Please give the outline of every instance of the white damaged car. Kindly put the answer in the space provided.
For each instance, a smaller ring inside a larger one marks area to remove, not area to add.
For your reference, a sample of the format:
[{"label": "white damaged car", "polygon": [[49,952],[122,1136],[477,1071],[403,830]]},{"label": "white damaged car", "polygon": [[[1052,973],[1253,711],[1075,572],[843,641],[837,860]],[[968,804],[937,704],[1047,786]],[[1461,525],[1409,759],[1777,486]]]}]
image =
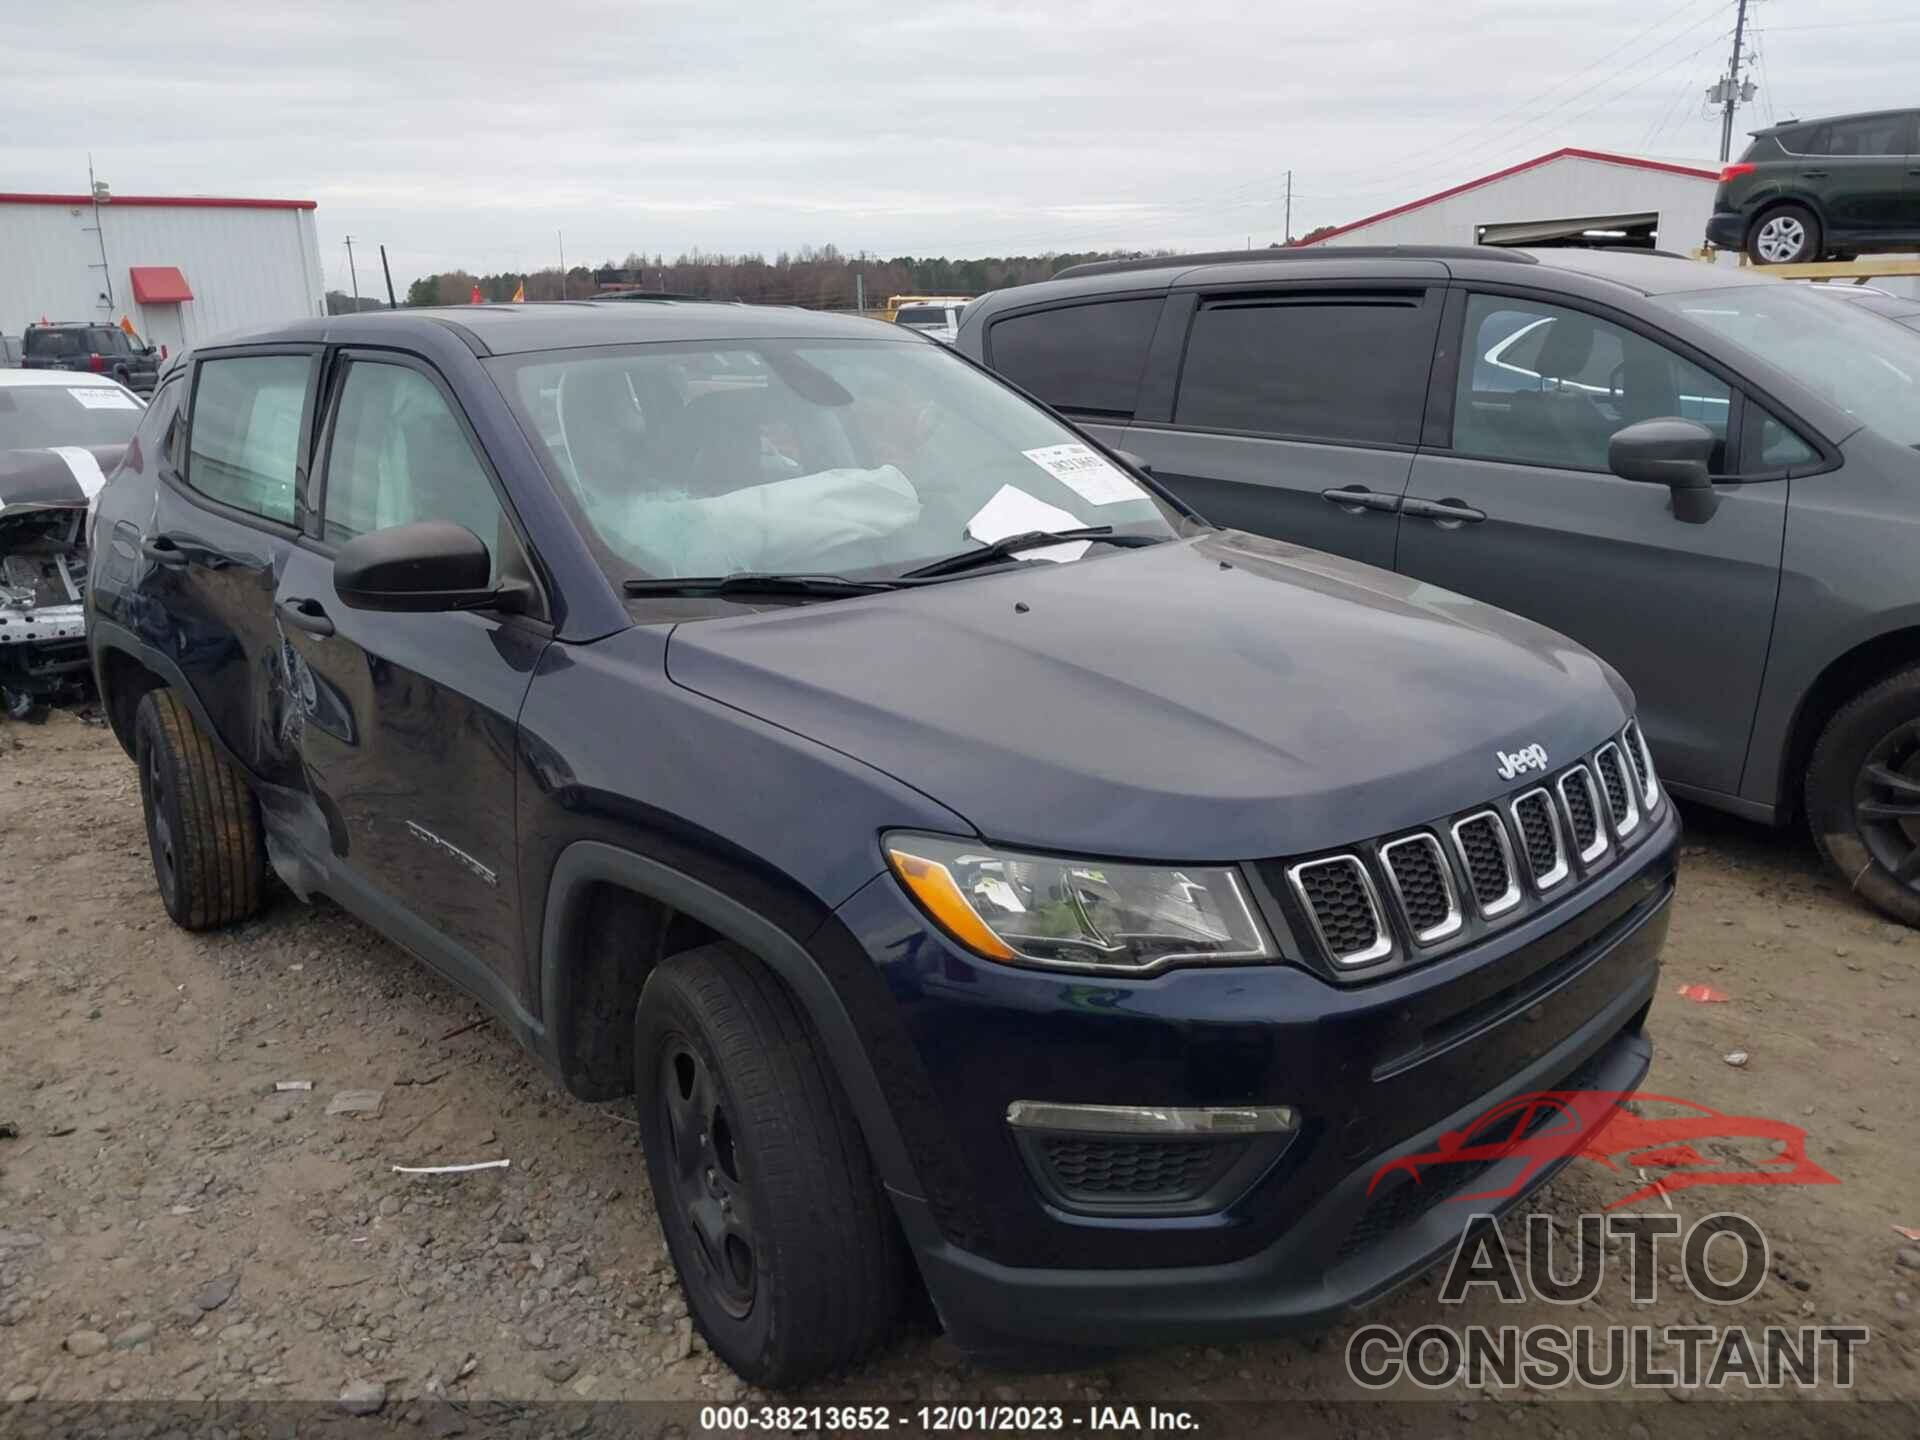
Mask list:
[{"label": "white damaged car", "polygon": [[47,701],[73,693],[88,682],[83,603],[88,573],[86,520],[96,496],[133,437],[145,405],[132,391],[107,376],[80,372],[0,369],[0,706],[17,718],[28,717]]}]

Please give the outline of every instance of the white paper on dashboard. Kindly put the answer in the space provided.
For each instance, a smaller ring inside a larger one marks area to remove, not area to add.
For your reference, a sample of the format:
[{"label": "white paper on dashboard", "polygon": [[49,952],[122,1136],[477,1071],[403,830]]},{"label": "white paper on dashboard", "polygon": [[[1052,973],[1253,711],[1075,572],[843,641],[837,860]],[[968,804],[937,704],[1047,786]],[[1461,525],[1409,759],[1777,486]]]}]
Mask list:
[{"label": "white paper on dashboard", "polygon": [[[1003,484],[993,496],[967,523],[966,533],[985,544],[1030,531],[1057,531],[1083,528],[1081,520],[1070,512],[1047,503],[1012,485]],[[1075,561],[1087,551],[1090,541],[1080,540],[1020,552],[1020,559],[1041,559],[1059,562]]]},{"label": "white paper on dashboard", "polygon": [[116,387],[100,386],[96,387],[70,387],[67,392],[83,407],[92,410],[116,409],[137,410],[141,407],[135,398]]},{"label": "white paper on dashboard", "polygon": [[1142,499],[1145,493],[1126,475],[1089,447],[1075,442],[1024,451],[1025,456],[1091,504],[1104,505]]}]

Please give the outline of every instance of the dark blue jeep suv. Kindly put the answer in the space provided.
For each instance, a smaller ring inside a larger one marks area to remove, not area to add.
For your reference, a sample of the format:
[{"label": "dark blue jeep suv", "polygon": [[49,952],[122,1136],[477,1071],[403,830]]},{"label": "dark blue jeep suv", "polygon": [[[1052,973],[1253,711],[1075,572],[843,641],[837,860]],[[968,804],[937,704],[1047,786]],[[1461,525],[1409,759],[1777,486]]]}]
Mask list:
[{"label": "dark blue jeep suv", "polygon": [[1318,1323],[1421,1272],[1468,1220],[1443,1187],[1371,1182],[1383,1167],[1523,1090],[1636,1087],[1673,883],[1677,827],[1617,674],[1576,645],[1509,613],[1352,561],[1208,526],[1133,467],[948,349],[893,327],[790,310],[666,302],[431,309],[307,321],[195,352],[171,365],[94,518],[90,651],[114,731],[138,765],[158,888],[178,924],[211,928],[255,911],[270,867],[298,896],[327,895],[491,1006],[575,1094],[636,1094],[653,1197],[702,1334],[746,1378],[778,1386],[841,1366],[884,1337],[916,1282],[961,1346],[988,1355],[1258,1333]]}]

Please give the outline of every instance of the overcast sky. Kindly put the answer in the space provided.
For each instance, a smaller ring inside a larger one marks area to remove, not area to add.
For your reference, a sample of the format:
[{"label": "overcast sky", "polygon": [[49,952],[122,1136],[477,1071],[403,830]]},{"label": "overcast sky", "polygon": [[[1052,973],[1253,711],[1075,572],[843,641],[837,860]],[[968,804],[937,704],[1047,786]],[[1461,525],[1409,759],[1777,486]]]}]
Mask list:
[{"label": "overcast sky", "polygon": [[[1565,144],[1698,161],[1717,157],[1718,121],[1704,115],[1702,93],[1727,63],[1733,0],[1619,0],[1611,6],[1551,6],[1536,0],[1352,0],[1343,4],[937,0],[593,4],[583,0],[266,4],[253,0],[8,0],[0,6],[0,191],[84,191],[88,153],[116,192],[315,198],[328,287],[346,286],[343,236],[390,249],[397,285],[436,269],[523,270],[555,263],[558,230],[571,263],[653,251],[773,252],[809,244],[888,255],[972,255],[1131,246],[1214,248],[1281,238],[1286,170],[1294,171],[1293,231],[1349,220]],[[1759,96],[1737,116],[1737,133],[1779,117],[1912,103],[1920,19],[1911,0],[1756,0]]]}]

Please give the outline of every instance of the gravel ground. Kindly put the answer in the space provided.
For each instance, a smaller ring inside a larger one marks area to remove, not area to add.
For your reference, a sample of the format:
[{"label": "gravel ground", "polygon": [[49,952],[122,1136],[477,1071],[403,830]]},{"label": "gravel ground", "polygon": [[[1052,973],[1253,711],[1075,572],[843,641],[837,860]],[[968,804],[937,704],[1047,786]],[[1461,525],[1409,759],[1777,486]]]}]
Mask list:
[{"label": "gravel ground", "polygon": [[[556,1400],[761,1401],[706,1351],[691,1325],[652,1210],[629,1106],[574,1103],[466,999],[342,913],[279,894],[257,919],[228,932],[193,937],[168,923],[150,881],[135,772],[104,728],[58,713],[43,728],[0,724],[0,1122],[18,1130],[0,1141],[0,1397],[0,1429],[68,1402],[305,1399],[452,1432],[445,1420]],[[1852,1395],[1893,1405],[1822,1404],[1833,1392],[1768,1406],[1692,1407],[1752,1412],[1749,1430],[1785,1423],[1920,1433],[1912,1296],[1920,1287],[1920,1250],[1891,1227],[1920,1225],[1920,1117],[1907,1099],[1920,1063],[1920,935],[1877,921],[1822,872],[1805,841],[1694,811],[1653,1034],[1658,1054],[1647,1090],[1806,1127],[1809,1153],[1840,1185],[1689,1190],[1670,1197],[1683,1217],[1736,1208],[1758,1220],[1773,1243],[1774,1274],[1737,1317],[1742,1324],[1860,1322],[1872,1328]],[[1518,1436],[1636,1435],[1678,1406],[1606,1406],[1571,1392],[1445,1390],[1422,1406],[1368,1411],[1342,1360],[1347,1326],[1316,1338],[1140,1353],[1076,1374],[1004,1375],[967,1366],[927,1322],[905,1321],[895,1343],[856,1372],[810,1389],[806,1403],[1022,1402],[1091,1405],[1307,1402],[1335,1430],[1362,1435],[1464,1431],[1499,1418]],[[1611,1265],[1601,1293],[1572,1316],[1544,1304],[1442,1306],[1429,1276],[1366,1315],[1407,1329],[1430,1320],[1733,1323],[1687,1295],[1632,1305],[1623,1265]],[[1598,1208],[1640,1182],[1576,1162],[1537,1205],[1562,1218]],[[400,1177],[389,1168],[502,1159],[512,1168],[459,1177]],[[377,1114],[330,1115],[337,1095],[379,1091]],[[1728,993],[1725,1004],[1691,1004],[1673,992],[1691,982]]]}]

